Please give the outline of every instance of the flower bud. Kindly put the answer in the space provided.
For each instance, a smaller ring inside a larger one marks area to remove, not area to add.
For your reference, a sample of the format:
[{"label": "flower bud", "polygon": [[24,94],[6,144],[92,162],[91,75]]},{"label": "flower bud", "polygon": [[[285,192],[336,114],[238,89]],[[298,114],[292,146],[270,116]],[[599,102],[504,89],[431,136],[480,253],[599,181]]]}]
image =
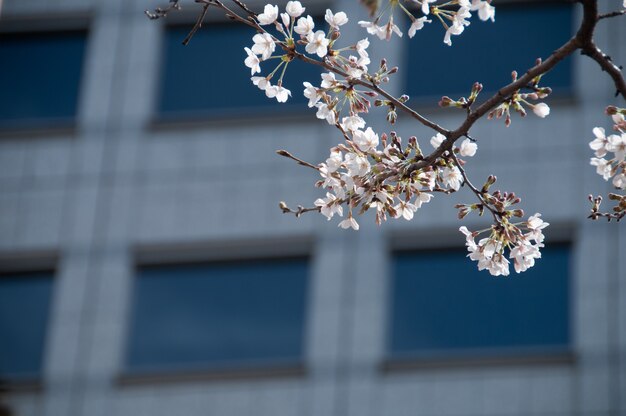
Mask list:
[{"label": "flower bud", "polygon": [[439,106],[442,107],[447,107],[451,106],[454,101],[450,98],[447,96],[443,96],[439,102]]},{"label": "flower bud", "polygon": [[617,107],[613,106],[607,106],[605,110],[605,114],[608,115],[612,115],[617,114],[618,110]]}]

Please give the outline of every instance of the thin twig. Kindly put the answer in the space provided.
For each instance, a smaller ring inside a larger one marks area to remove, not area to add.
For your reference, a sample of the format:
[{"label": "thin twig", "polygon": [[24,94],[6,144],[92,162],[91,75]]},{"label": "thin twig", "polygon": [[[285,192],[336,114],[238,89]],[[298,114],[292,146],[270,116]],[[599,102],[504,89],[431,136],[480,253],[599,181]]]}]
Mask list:
[{"label": "thin twig", "polygon": [[201,13],[195,23],[193,27],[187,36],[183,41],[182,44],[186,46],[190,41],[191,39],[199,29],[200,29],[208,11],[209,5],[210,4],[205,4]]},{"label": "thin twig", "polygon": [[319,171],[319,167],[311,164],[312,163],[307,162],[296,157],[287,151],[280,149],[282,150],[277,150],[276,153],[281,156],[289,158],[295,161],[300,165],[311,168]]},{"label": "thin twig", "polygon": [[464,180],[464,184],[468,186],[470,189],[476,196],[483,206],[487,208],[492,214],[496,222],[499,223],[502,216],[502,214],[496,210],[486,201],[482,192],[474,186],[472,182],[470,181],[464,168],[456,156],[452,151],[450,154],[452,159],[459,170]]}]

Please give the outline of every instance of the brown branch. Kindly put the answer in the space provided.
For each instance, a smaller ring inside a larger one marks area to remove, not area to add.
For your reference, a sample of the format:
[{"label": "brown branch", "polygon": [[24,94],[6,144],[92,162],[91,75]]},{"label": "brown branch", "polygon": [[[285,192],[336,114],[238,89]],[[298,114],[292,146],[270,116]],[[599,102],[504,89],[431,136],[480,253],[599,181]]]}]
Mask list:
[{"label": "brown branch", "polygon": [[183,41],[182,44],[186,46],[190,41],[191,39],[195,34],[201,27],[205,17],[208,11],[209,4],[205,4],[202,11],[191,30],[187,36]]},{"label": "brown branch", "polygon": [[502,213],[499,212],[488,203],[485,199],[481,190],[477,189],[469,179],[465,170],[461,163],[459,161],[455,154],[451,151],[451,158],[461,173],[464,180],[464,184],[467,185],[470,189],[476,196],[480,203],[490,211],[496,223],[499,223],[502,216]]},{"label": "brown branch", "polygon": [[598,21],[601,20],[609,18],[617,17],[621,16],[626,15],[626,10],[619,10],[621,11],[616,11],[604,14],[599,15],[597,19]]}]

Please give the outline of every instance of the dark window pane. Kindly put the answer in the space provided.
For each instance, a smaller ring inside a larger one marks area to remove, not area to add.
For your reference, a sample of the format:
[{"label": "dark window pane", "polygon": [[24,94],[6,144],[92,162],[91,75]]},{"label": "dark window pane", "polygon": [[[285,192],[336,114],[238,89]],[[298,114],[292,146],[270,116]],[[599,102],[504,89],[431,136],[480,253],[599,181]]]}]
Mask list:
[{"label": "dark window pane", "polygon": [[302,344],[307,266],[307,259],[283,259],[142,268],[135,283],[132,328],[127,364],[131,370],[221,368],[245,367],[258,365],[284,363],[299,363],[302,353]]},{"label": "dark window pane", "polygon": [[464,250],[450,250],[411,252],[402,252],[394,254],[391,353],[397,357],[444,356],[456,353],[469,353],[495,349],[502,350],[541,351],[565,349],[570,342],[569,325],[569,245],[548,244],[542,251],[542,259],[538,260],[535,266],[526,272],[505,277],[492,277],[486,271],[478,272],[475,263],[466,258]]},{"label": "dark window pane", "polygon": [[0,128],[47,127],[71,123],[76,114],[78,94],[86,39],[84,30],[70,32],[16,33],[0,34],[0,92]]},{"label": "dark window pane", "polygon": [[[448,95],[455,99],[461,96],[468,96],[474,82],[481,82],[485,88],[483,94],[494,91],[511,82],[511,72],[515,70],[522,74],[533,65],[538,57],[545,59],[572,36],[573,5],[561,2],[539,2],[531,4],[522,2],[515,4],[496,4],[496,23],[480,21],[477,15],[473,16],[471,25],[459,36],[452,36],[452,47],[443,43],[444,31],[437,19],[416,34],[413,39],[406,39],[406,92],[416,101],[427,97],[439,99],[442,95]],[[571,92],[573,81],[571,59],[568,58],[543,77],[541,85],[551,87],[556,94]]]},{"label": "dark window pane", "polygon": [[39,376],[42,365],[42,359],[52,285],[52,275],[47,273],[31,273],[12,275],[0,275],[0,379],[31,379]]},{"label": "dark window pane", "polygon": [[[254,31],[245,26],[223,23],[211,23],[198,31],[186,47],[181,44],[191,26],[169,27],[165,33],[165,45],[162,82],[158,111],[161,118],[238,116],[263,115],[307,111],[306,100],[303,95],[303,80],[317,85],[321,81],[320,71],[317,67],[298,61],[290,62],[283,80],[283,86],[291,91],[292,97],[285,103],[279,103],[274,99],[266,98],[265,93],[252,84],[250,69],[243,64],[247,55],[243,47],[251,48]],[[254,76],[267,76],[279,63],[279,59],[271,59],[261,63],[262,73]],[[272,84],[277,84],[282,66],[272,79]],[[278,47],[275,54],[280,54]]]}]

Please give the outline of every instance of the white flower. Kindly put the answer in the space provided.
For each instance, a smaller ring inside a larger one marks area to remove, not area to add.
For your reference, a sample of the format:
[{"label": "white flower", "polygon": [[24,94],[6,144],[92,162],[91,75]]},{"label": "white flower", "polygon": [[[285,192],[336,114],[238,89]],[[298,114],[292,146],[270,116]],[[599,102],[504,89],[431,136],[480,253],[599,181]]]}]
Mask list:
[{"label": "white flower", "polygon": [[314,27],[314,22],[311,16],[307,15],[306,18],[304,17],[299,18],[295,27],[294,26],[294,31],[303,37],[305,37],[313,31]]},{"label": "white flower", "polygon": [[366,49],[369,47],[370,43],[368,37],[357,42],[356,46],[356,50],[360,57],[365,58],[369,57],[369,55]]},{"label": "white flower", "polygon": [[318,110],[315,116],[319,119],[324,119],[331,125],[335,125],[336,123],[336,116],[334,110],[330,109],[327,105],[328,104],[321,103],[316,104]]},{"label": "white flower", "polygon": [[354,153],[348,153],[345,157],[345,165],[349,175],[353,177],[356,176],[364,176],[370,171],[371,167],[367,158],[359,156]]},{"label": "white flower", "polygon": [[280,16],[282,20],[282,22],[285,27],[285,28],[289,28],[290,22],[290,17],[288,13],[281,13]]},{"label": "white flower", "polygon": [[605,129],[601,127],[594,127],[593,132],[596,138],[589,143],[590,148],[595,151],[595,156],[599,158],[604,157],[607,153],[606,147],[608,143],[607,137],[605,135]]},{"label": "white flower", "polygon": [[428,190],[432,191],[434,188],[436,184],[436,176],[435,171],[429,171],[425,172],[420,172],[417,177],[419,182],[422,186],[425,186]]},{"label": "white flower", "polygon": [[596,170],[597,174],[602,175],[604,179],[608,181],[608,179],[612,176],[611,171],[611,165],[608,161],[603,158],[591,158],[590,163],[591,165],[596,166]]},{"label": "white flower", "polygon": [[286,10],[289,15],[294,18],[300,17],[305,10],[305,9],[300,2],[301,1],[289,1],[286,6]]},{"label": "white flower", "polygon": [[423,14],[428,15],[430,12],[430,8],[429,3],[434,3],[438,0],[422,0],[421,4],[422,2],[421,10]]},{"label": "white flower", "polygon": [[522,239],[522,241],[511,250],[510,253],[509,258],[514,259],[514,263],[515,271],[519,273],[526,271],[528,268],[533,267],[535,263],[535,259],[541,258],[541,254],[537,245],[532,245],[527,239]]},{"label": "white flower", "polygon": [[534,113],[539,117],[544,118],[549,115],[550,111],[550,109],[548,105],[544,103],[537,103],[539,104],[535,104],[532,108]]},{"label": "white flower", "polygon": [[446,138],[443,134],[439,133],[436,134],[436,135],[431,138],[430,142],[431,144],[435,149],[439,147],[441,144]]},{"label": "white flower", "polygon": [[341,26],[345,24],[349,21],[345,12],[340,12],[333,14],[331,10],[327,8],[326,12],[325,17],[326,22],[333,28],[338,30],[340,25]]},{"label": "white flower", "polygon": [[309,99],[308,107],[310,108],[315,106],[318,101],[320,100],[321,96],[318,94],[317,89],[308,82],[303,82],[304,87],[305,85],[304,96]]},{"label": "white flower", "polygon": [[463,181],[463,179],[460,170],[455,166],[451,168],[447,167],[443,168],[442,176],[442,180],[444,185],[456,191],[458,191]]},{"label": "white flower", "polygon": [[276,86],[276,92],[275,96],[278,102],[283,103],[287,101],[289,96],[291,96],[291,91],[281,86]]},{"label": "white flower", "polygon": [[479,262],[479,270],[487,269],[491,275],[496,276],[508,276],[510,272],[509,269],[509,262],[502,254],[496,253],[490,258]]},{"label": "white flower", "polygon": [[363,152],[367,152],[377,147],[379,143],[379,136],[373,131],[371,127],[368,127],[366,131],[356,130],[353,135],[353,141]]},{"label": "white flower", "polygon": [[419,208],[415,205],[404,201],[400,201],[399,205],[394,206],[396,213],[395,218],[403,217],[404,219],[410,221],[414,216],[414,214],[417,210]]},{"label": "white flower", "polygon": [[329,221],[336,213],[339,217],[343,215],[343,209],[341,205],[335,201],[338,199],[332,193],[328,192],[326,195],[326,199],[318,198],[313,204],[320,207],[320,211],[322,215],[326,216]]},{"label": "white flower", "polygon": [[615,158],[619,161],[624,161],[626,157],[626,133],[619,135],[612,135],[607,138],[608,142],[606,146],[606,150],[610,151],[615,153]]},{"label": "white flower", "polygon": [[471,157],[475,155],[477,150],[477,144],[469,139],[466,138],[461,144],[459,154],[464,157]]},{"label": "white flower", "polygon": [[328,172],[334,172],[338,170],[341,166],[342,161],[343,157],[341,152],[337,151],[332,151],[330,154],[329,158],[326,159],[326,163]]},{"label": "white flower", "polygon": [[624,173],[620,173],[614,177],[612,182],[614,187],[621,189],[626,189],[626,176]]},{"label": "white flower", "polygon": [[359,21],[358,23],[361,27],[366,28],[367,32],[370,34],[378,36],[380,39],[384,39],[385,35],[384,28],[377,26],[375,23],[367,21]]},{"label": "white flower", "polygon": [[278,6],[267,4],[264,8],[264,12],[257,16],[259,24],[262,25],[266,25],[274,23],[278,17]]},{"label": "white flower", "polygon": [[451,46],[451,36],[454,35],[460,35],[464,30],[464,26],[461,22],[460,24],[459,21],[455,20],[452,25],[449,26],[444,36],[444,43],[450,46]]},{"label": "white flower", "polygon": [[527,223],[528,228],[534,231],[542,230],[543,229],[550,225],[549,224],[541,219],[541,214],[539,213],[535,213],[535,214],[528,218]]},{"label": "white flower", "polygon": [[342,119],[341,126],[346,130],[354,132],[354,131],[359,129],[365,127],[365,123],[364,119],[358,116],[354,115],[353,116],[345,117]]},{"label": "white flower", "polygon": [[348,218],[342,221],[338,224],[338,226],[344,229],[351,228],[356,231],[360,230],[359,229],[359,225],[356,221],[352,216],[349,216]]},{"label": "white flower", "polygon": [[326,89],[334,87],[334,86],[337,82],[334,73],[330,72],[328,73],[322,73],[321,76],[322,80],[321,85],[322,88]]},{"label": "white flower", "polygon": [[473,0],[470,9],[474,11],[478,10],[478,13],[480,20],[485,21],[490,20],[495,23],[495,7],[491,6],[491,5],[488,1],[480,0]]},{"label": "white flower", "polygon": [[329,39],[327,39],[324,31],[320,30],[314,33],[310,32],[307,36],[307,44],[305,48],[306,52],[313,54],[317,54],[320,58],[325,57],[328,51]]},{"label": "white flower", "polygon": [[260,73],[261,71],[260,66],[260,62],[258,58],[249,48],[245,47],[244,49],[248,56],[244,61],[244,62],[247,67],[251,68],[251,75],[253,75],[258,72]]},{"label": "white flower", "polygon": [[416,199],[415,204],[417,208],[421,208],[422,204],[424,203],[428,203],[432,199],[433,195],[425,192],[419,192],[417,195]]},{"label": "white flower", "polygon": [[422,18],[415,19],[411,25],[408,31],[408,34],[409,38],[413,38],[416,33],[417,30],[421,30],[426,22],[431,23],[429,22],[433,22],[425,17],[420,17]]},{"label": "white flower", "polygon": [[261,34],[254,34],[253,39],[254,44],[251,51],[258,55],[262,55],[262,60],[268,59],[275,50],[275,44],[271,36],[267,33]]},{"label": "white flower", "polygon": [[254,85],[258,86],[258,88],[264,91],[269,87],[271,86],[270,82],[265,77],[261,77],[255,76],[256,77],[251,77],[251,79]]},{"label": "white flower", "polygon": [[398,37],[402,37],[403,35],[398,26],[394,24],[393,20],[393,16],[390,16],[388,23],[385,26],[381,27],[377,34],[380,39],[385,39],[388,41],[390,40],[393,33],[397,33]]}]

